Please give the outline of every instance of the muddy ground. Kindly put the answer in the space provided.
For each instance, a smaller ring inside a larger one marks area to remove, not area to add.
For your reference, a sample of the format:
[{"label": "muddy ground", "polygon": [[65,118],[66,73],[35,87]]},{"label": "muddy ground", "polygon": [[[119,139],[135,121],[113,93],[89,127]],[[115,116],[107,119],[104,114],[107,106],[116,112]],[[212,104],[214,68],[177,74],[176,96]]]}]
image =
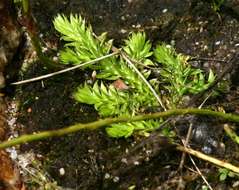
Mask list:
[{"label": "muddy ground", "polygon": [[[191,63],[206,69],[211,68],[219,74],[230,59],[234,57],[239,48],[239,4],[237,0],[228,1],[216,12],[208,1],[186,0],[135,0],[131,1],[121,0],[63,0],[54,0],[50,1],[42,0],[31,0],[32,13],[38,26],[40,36],[43,42],[43,46],[48,48],[47,53],[51,56],[56,56],[58,48],[62,46],[52,24],[52,20],[59,12],[68,15],[72,13],[79,13],[91,23],[95,33],[108,32],[109,37],[114,39],[117,46],[131,31],[146,31],[149,38],[155,44],[160,41],[175,45],[177,52],[201,58],[201,61]],[[201,177],[196,171],[188,158],[181,173],[177,171],[182,155],[155,133],[149,144],[141,146],[141,142],[148,142],[146,138],[133,137],[126,139],[113,139],[108,137],[103,129],[95,131],[83,131],[59,138],[50,139],[21,146],[17,153],[22,156],[30,152],[34,153],[34,157],[41,166],[42,174],[48,173],[50,182],[57,182],[58,187],[54,186],[49,189],[89,189],[129,189],[152,190],[177,189],[178,183],[182,185],[181,189],[201,189],[205,185]],[[84,81],[91,74],[78,71],[71,72],[38,82],[31,83],[15,87],[8,86],[5,90],[11,101],[19,103],[19,109],[16,115],[17,119],[16,125],[20,134],[43,130],[58,129],[79,122],[88,122],[98,119],[97,114],[91,106],[76,103],[72,97],[72,93],[76,87]],[[197,125],[206,125],[206,130],[210,127],[211,133],[204,132],[225,148],[213,147],[210,153],[216,157],[227,160],[237,165],[239,164],[238,145],[231,141],[219,128],[223,129],[222,122],[209,118],[197,118]],[[225,87],[216,98],[212,98],[204,105],[215,108],[222,107],[225,111],[238,113],[239,109],[238,94],[238,68],[235,64],[232,72],[225,76]],[[229,177],[223,181],[219,181],[219,172],[216,166],[195,158],[198,167],[214,189],[239,189],[237,176]],[[53,70],[45,68],[42,62],[36,61],[25,69],[9,75],[8,83],[18,80],[25,79],[51,72]],[[15,62],[22,62],[24,56],[29,59],[35,56],[30,53],[28,44],[24,44]],[[40,189],[46,185],[47,181],[34,182],[30,180],[26,182],[30,189]],[[200,152],[207,145],[198,143],[197,148]],[[129,164],[125,164],[125,159],[130,160]],[[8,70],[10,74],[12,70],[10,66]],[[27,173],[26,179],[31,179]],[[28,164],[33,167],[33,163]]]}]

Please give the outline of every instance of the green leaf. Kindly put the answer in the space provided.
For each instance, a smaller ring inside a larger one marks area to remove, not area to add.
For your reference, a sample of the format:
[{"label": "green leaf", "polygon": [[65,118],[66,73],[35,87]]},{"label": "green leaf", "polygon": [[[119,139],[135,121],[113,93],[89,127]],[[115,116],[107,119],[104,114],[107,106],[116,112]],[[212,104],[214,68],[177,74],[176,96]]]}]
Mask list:
[{"label": "green leaf", "polygon": [[117,138],[124,137],[126,138],[132,135],[134,131],[134,127],[132,126],[121,124],[115,124],[110,127],[107,127],[106,130],[107,134],[111,137]]},{"label": "green leaf", "polygon": [[93,87],[90,87],[90,86],[86,84],[83,86],[78,88],[74,94],[73,95],[73,96],[78,102],[85,103],[92,105],[94,105],[95,109],[99,112],[100,115],[104,117],[118,115],[126,114],[130,112],[132,112],[130,111],[136,108],[132,107],[131,106],[131,99],[129,94],[118,91],[112,86],[111,86],[107,88],[102,82],[99,86],[97,82],[96,82]]},{"label": "green leaf", "polygon": [[[146,40],[146,34],[144,33],[139,32],[137,33],[131,33],[128,40],[125,40],[125,45],[123,48],[126,53],[133,59],[137,61],[141,61],[144,63],[145,60],[153,54],[153,52],[151,52],[151,46],[152,46],[150,42]],[[149,64],[149,61],[147,61],[147,64]]]},{"label": "green leaf", "polygon": [[161,72],[162,80],[166,83],[171,84],[165,86],[171,96],[172,101],[172,105],[176,105],[181,100],[184,95],[191,94],[196,94],[208,88],[211,83],[216,79],[212,71],[209,72],[208,80],[206,80],[205,74],[201,69],[192,68],[186,61],[190,58],[181,54],[176,54],[175,50],[170,46],[163,44],[159,44],[154,51],[154,55],[157,62],[161,64],[162,67]]},{"label": "green leaf", "polygon": [[160,126],[160,121],[156,120],[148,120],[146,121],[142,121],[127,123],[112,124],[111,126],[106,128],[106,131],[109,136],[116,138],[124,137],[126,138],[132,135],[134,133],[132,132],[139,131],[144,132],[151,131],[155,129]]}]

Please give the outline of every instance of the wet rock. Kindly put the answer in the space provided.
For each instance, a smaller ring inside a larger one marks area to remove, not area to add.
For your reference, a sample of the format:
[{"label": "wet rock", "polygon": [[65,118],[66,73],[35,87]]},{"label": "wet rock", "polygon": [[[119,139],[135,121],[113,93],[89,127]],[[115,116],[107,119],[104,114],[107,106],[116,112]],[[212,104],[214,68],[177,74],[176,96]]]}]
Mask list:
[{"label": "wet rock", "polygon": [[222,153],[223,151],[220,143],[217,138],[219,134],[215,133],[214,130],[211,130],[212,127],[206,123],[202,122],[201,123],[197,123],[193,128],[191,137],[193,142],[196,144],[201,146],[201,151],[207,154],[218,153]]},{"label": "wet rock", "polygon": [[192,130],[191,137],[189,143],[191,145],[194,147],[198,148],[203,152],[206,154],[214,154],[221,155],[224,153],[225,149],[224,144],[221,142],[219,140],[222,133],[222,127],[217,124],[213,123],[213,122],[206,118],[200,118],[200,119],[194,116],[188,116],[186,117],[181,117],[177,122],[176,120],[175,125],[178,131],[179,135],[183,137],[184,138],[186,138],[188,130],[190,125],[192,125]]}]

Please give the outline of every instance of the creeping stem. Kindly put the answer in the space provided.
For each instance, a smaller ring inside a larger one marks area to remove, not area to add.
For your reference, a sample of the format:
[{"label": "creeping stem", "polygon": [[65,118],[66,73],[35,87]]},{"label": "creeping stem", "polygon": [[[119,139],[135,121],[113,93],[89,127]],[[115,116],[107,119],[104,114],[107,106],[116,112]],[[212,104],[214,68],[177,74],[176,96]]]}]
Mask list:
[{"label": "creeping stem", "polygon": [[143,120],[161,118],[165,118],[177,115],[193,114],[198,115],[203,115],[217,117],[227,121],[236,122],[234,123],[239,123],[239,115],[229,113],[225,113],[214,111],[208,109],[188,108],[186,109],[174,109],[163,112],[158,112],[156,113],[139,115],[131,117],[126,117],[108,118],[84,124],[80,123],[63,128],[49,131],[45,131],[32,134],[28,134],[0,143],[0,149],[2,149],[13,146],[19,145],[21,144],[30,142],[44,139],[52,137],[56,137],[65,135],[76,132],[83,129],[94,130],[99,128],[105,126],[115,123],[126,122],[131,122]]}]

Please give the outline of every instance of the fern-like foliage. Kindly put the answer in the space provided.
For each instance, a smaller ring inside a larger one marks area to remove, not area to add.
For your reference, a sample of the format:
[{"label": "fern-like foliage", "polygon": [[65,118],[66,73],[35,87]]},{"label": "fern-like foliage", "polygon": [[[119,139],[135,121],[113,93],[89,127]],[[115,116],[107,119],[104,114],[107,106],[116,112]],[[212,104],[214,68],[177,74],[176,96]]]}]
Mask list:
[{"label": "fern-like foliage", "polygon": [[[66,46],[65,50],[60,52],[60,58],[63,64],[78,64],[98,58],[108,54],[111,48],[112,44],[112,40],[106,41],[106,33],[104,33],[98,37],[94,37],[92,29],[90,25],[87,26],[84,19],[81,18],[81,16],[74,15],[70,15],[70,19],[69,19],[63,15],[59,15],[54,19],[53,23],[57,31],[62,35],[61,39],[62,39],[66,42],[65,46]],[[130,87],[141,91],[142,92],[148,92],[148,88],[142,83],[139,77],[123,60],[116,57],[113,57],[103,60],[97,65],[90,65],[89,67],[98,71],[98,73],[96,77],[100,79],[115,80],[120,78],[125,80],[125,81]],[[140,48],[145,50],[144,56],[147,57],[153,53],[147,50],[150,46],[149,42],[145,42],[145,34],[140,34],[137,39],[135,36],[128,44],[135,48],[133,52],[137,51],[135,45],[131,45],[131,43],[137,43]]]},{"label": "fern-like foliage", "polygon": [[111,47],[110,46],[110,41],[106,42],[109,44],[107,47],[105,44],[106,35],[104,34],[100,37],[102,41],[101,42],[94,37],[92,29],[90,25],[87,26],[85,20],[80,16],[75,15],[74,17],[71,13],[69,21],[66,16],[62,15],[57,15],[53,22],[55,29],[61,34],[61,38],[66,42],[65,46],[67,46],[65,50],[60,52],[60,56],[62,63],[67,64],[69,63],[74,64],[79,64],[82,62],[91,61],[89,60],[95,59],[104,55],[108,53]]},{"label": "fern-like foliage", "polygon": [[126,123],[112,124],[110,128],[109,126],[106,130],[107,134],[112,137],[118,138],[120,137],[124,137],[126,138],[132,135],[133,133],[138,131],[143,132],[149,132],[153,130],[154,130],[160,126],[160,121],[158,120],[149,120],[145,121],[140,121],[128,123]]},{"label": "fern-like foliage", "polygon": [[125,40],[125,45],[123,48],[126,53],[134,60],[144,63],[146,65],[153,65],[153,62],[149,59],[148,59],[153,53],[151,50],[152,45],[151,45],[150,41],[146,40],[146,36],[145,33],[139,32],[137,33],[133,33],[130,35],[128,40]]},{"label": "fern-like foliage", "polygon": [[78,88],[76,92],[73,95],[76,100],[80,102],[89,104],[94,106],[101,116],[104,117],[122,115],[128,115],[132,113],[132,109],[134,109],[133,105],[131,105],[132,100],[130,96],[130,94],[120,91],[116,90],[113,86],[109,86],[108,89],[102,82],[99,86],[97,82],[96,82],[93,87],[90,87],[90,86],[86,84],[82,87],[82,86]]},{"label": "fern-like foliage", "polygon": [[[97,81],[93,86],[86,84],[79,86],[72,96],[79,102],[93,105],[101,117],[117,116],[124,115],[131,116],[136,115],[142,112],[143,108],[159,106],[158,102],[155,98],[152,93],[135,71],[130,67],[133,65],[128,65],[119,54],[118,56],[110,57],[99,62],[93,65],[89,65],[86,67],[97,71]],[[155,50],[152,50],[152,45],[146,38],[145,33],[132,33],[126,41],[123,49],[127,54],[135,63],[135,65],[149,82],[157,93],[160,94],[160,89],[159,84],[164,84],[164,87],[170,95],[168,98],[172,105],[176,105],[184,95],[192,93],[197,93],[207,88],[215,77],[211,71],[207,80],[204,74],[200,69],[194,69],[187,63],[188,57],[180,54],[176,54],[175,50],[167,47],[163,44],[157,46]],[[61,35],[61,39],[65,41],[65,49],[60,52],[60,57],[63,64],[75,64],[75,65],[101,57],[110,53],[112,45],[112,40],[107,40],[106,33],[98,37],[94,35],[91,26],[86,24],[85,20],[79,16],[70,15],[69,19],[63,15],[58,15],[53,22],[56,29]],[[128,137],[135,131],[149,131],[158,127],[161,121],[157,120],[149,120],[130,123],[120,123],[109,126],[106,130],[109,135],[113,137]],[[150,69],[142,67],[142,64],[137,64],[139,61],[145,65],[155,65],[150,58],[154,55],[157,62],[161,64],[160,70],[161,78],[152,78]],[[120,80],[129,88],[123,90],[114,85],[114,80]],[[101,80],[108,80],[108,82],[104,82]]]},{"label": "fern-like foliage", "polygon": [[191,66],[188,62],[189,57],[181,54],[176,54],[175,50],[171,47],[164,44],[159,44],[154,51],[155,57],[158,63],[162,65],[161,73],[162,79],[166,84],[165,86],[171,95],[172,101],[174,105],[178,103],[183,96],[187,94],[195,94],[207,89],[210,84],[215,80],[215,76],[210,69],[209,75],[207,80],[205,77],[205,75],[202,70],[193,68]]}]

